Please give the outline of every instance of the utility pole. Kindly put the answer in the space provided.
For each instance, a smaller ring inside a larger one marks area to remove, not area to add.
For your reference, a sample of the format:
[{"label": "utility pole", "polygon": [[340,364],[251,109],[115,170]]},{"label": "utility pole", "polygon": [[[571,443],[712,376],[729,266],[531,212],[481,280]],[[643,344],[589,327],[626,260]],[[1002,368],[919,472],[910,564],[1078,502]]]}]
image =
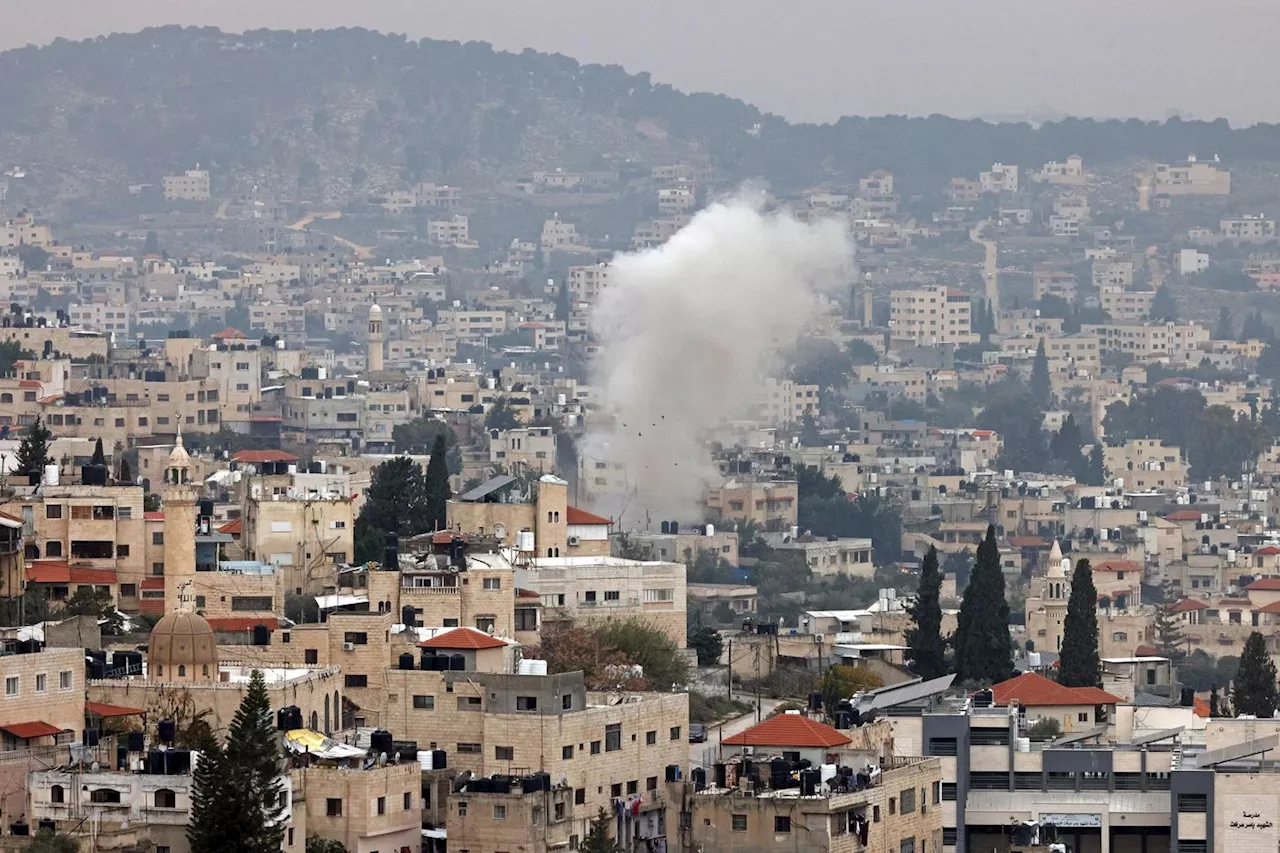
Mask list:
[{"label": "utility pole", "polygon": [[732,654],[732,641],[731,637],[728,641],[727,667],[726,680],[726,698],[731,700],[732,698],[733,659]]},{"label": "utility pole", "polygon": [[760,647],[757,643],[755,646],[754,667],[755,681],[755,699],[757,723],[761,722],[761,693],[760,670]]}]

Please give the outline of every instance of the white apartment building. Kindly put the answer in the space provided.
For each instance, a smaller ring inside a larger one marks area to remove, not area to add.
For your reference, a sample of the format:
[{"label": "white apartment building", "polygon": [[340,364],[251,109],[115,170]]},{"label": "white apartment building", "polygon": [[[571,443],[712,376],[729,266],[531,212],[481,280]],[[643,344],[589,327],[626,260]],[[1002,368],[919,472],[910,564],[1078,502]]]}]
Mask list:
[{"label": "white apartment building", "polygon": [[1216,161],[1212,162],[1199,162],[1193,153],[1185,163],[1171,164],[1157,164],[1151,181],[1155,195],[1177,196],[1196,195],[1229,195],[1231,188],[1231,174],[1229,170],[1220,169]]},{"label": "white apartment building", "polygon": [[1275,220],[1266,218],[1260,215],[1246,215],[1236,218],[1221,219],[1219,233],[1220,237],[1231,240],[1268,240],[1276,238],[1276,225]]},{"label": "white apartment building", "polygon": [[1178,270],[1180,275],[1193,275],[1207,270],[1210,258],[1208,254],[1192,249],[1181,249],[1178,256]]},{"label": "white apartment building", "polygon": [[568,284],[571,297],[576,301],[595,304],[604,290],[608,288],[610,268],[607,263],[570,267]]},{"label": "white apartment building", "polygon": [[688,212],[694,208],[696,200],[693,190],[685,187],[658,189],[658,204],[659,212],[665,216],[675,216]]},{"label": "white apartment building", "polygon": [[89,330],[110,333],[115,333],[119,339],[129,336],[132,328],[133,316],[133,307],[129,305],[105,303],[93,303],[81,305],[70,305],[68,311],[71,324]]},{"label": "white apartment building", "polygon": [[898,345],[930,345],[946,343],[961,345],[977,341],[978,337],[971,330],[971,307],[968,295],[962,291],[950,289],[940,284],[920,289],[894,291],[890,298],[890,325],[893,342]]},{"label": "white apartment building", "polygon": [[984,193],[994,193],[1007,192],[1016,193],[1019,189],[1019,167],[1015,165],[1008,165],[996,162],[989,171],[980,173],[979,182]]},{"label": "white apartment building", "polygon": [[195,169],[186,171],[179,175],[165,176],[162,181],[163,191],[166,200],[196,201],[208,201],[211,197],[211,185],[209,172],[205,170]]},{"label": "white apartment building", "polygon": [[470,243],[468,216],[456,214],[446,219],[434,220],[428,220],[427,227],[427,238],[429,242],[438,245],[456,245]]},{"label": "white apartment building", "polygon": [[540,243],[543,250],[570,249],[580,246],[582,242],[573,223],[565,222],[556,217],[545,221],[541,235]]},{"label": "white apartment building", "polygon": [[1084,184],[1086,180],[1083,164],[1083,160],[1080,155],[1072,154],[1066,158],[1065,162],[1050,161],[1045,163],[1039,172],[1034,175],[1035,180],[1053,184],[1074,185]]}]

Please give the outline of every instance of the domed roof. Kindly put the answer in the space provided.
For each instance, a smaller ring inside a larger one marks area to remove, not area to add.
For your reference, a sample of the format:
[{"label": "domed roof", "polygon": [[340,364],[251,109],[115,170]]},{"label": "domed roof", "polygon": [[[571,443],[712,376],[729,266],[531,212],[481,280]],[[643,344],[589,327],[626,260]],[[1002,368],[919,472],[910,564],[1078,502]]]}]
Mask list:
[{"label": "domed roof", "polygon": [[176,437],[175,446],[169,455],[166,464],[169,468],[190,466],[191,462],[191,458],[185,449],[180,429],[180,427]]},{"label": "domed roof", "polygon": [[148,664],[154,674],[156,665],[167,667],[182,665],[192,665],[207,664],[216,666],[218,662],[215,638],[210,624],[200,615],[192,611],[179,610],[167,614],[158,621],[151,631],[148,648]]},{"label": "domed roof", "polygon": [[381,318],[383,312],[379,305],[375,303],[371,305],[369,312],[369,318],[372,319]]}]

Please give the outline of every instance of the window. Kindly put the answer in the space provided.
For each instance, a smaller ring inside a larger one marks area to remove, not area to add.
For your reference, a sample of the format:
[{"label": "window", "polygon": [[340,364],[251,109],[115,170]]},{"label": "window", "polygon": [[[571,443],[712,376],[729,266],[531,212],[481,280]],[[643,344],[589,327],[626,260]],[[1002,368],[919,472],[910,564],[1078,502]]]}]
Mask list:
[{"label": "window", "polygon": [[154,796],[154,806],[157,808],[176,808],[176,795],[173,790],[161,788],[155,791]]},{"label": "window", "polygon": [[306,649],[304,652],[304,662],[309,665],[317,665],[318,661],[318,649]]},{"label": "window", "polygon": [[584,591],[584,601],[588,603],[595,603],[597,599],[596,596],[596,591]]},{"label": "window", "polygon": [[510,761],[514,760],[514,748],[509,746],[495,746],[495,760],[506,761]]},{"label": "window", "polygon": [[574,793],[574,803],[577,805],[585,804],[585,788],[577,788]]},{"label": "window", "polygon": [[367,645],[368,641],[367,632],[344,632],[344,642],[359,645]]},{"label": "window", "polygon": [[932,782],[932,803],[937,806],[941,801],[941,787],[942,783],[938,781]]},{"label": "window", "polygon": [[273,601],[271,596],[233,596],[231,600],[231,607],[232,611],[244,612],[269,611],[273,610]]},{"label": "window", "polygon": [[[457,699],[457,704],[458,710],[465,711],[480,711],[482,703],[480,697],[470,696],[464,696]],[[446,689],[451,689],[451,685],[446,685]]]},{"label": "window", "polygon": [[515,631],[538,631],[537,609],[533,608],[524,607],[526,608],[516,608],[514,612],[515,616]]},{"label": "window", "polygon": [[501,590],[501,578],[493,577],[495,578],[484,578],[483,583],[483,590]]},{"label": "window", "polygon": [[888,807],[889,815],[897,815],[897,798],[890,797],[888,801]]},{"label": "window", "polygon": [[120,596],[128,598],[137,596],[137,589],[136,584],[120,584]]},{"label": "window", "polygon": [[124,558],[130,556],[130,546],[126,544],[118,544],[116,547],[116,554],[117,558]]},{"label": "window", "polygon": [[154,531],[152,534],[152,544],[158,546],[164,544],[164,535],[163,531]]},{"label": "window", "polygon": [[914,813],[916,801],[916,792],[913,788],[900,791],[899,799],[902,815]]},{"label": "window", "polygon": [[900,846],[899,853],[915,853],[915,838],[905,838],[900,841]]},{"label": "window", "polygon": [[611,724],[606,726],[605,741],[605,750],[609,752],[621,750],[621,724]]},{"label": "window", "polygon": [[615,799],[622,796],[622,787],[621,783],[613,783],[611,786],[611,792],[610,796]]},{"label": "window", "polygon": [[791,820],[789,816],[774,816],[774,833],[789,833],[791,830]]},{"label": "window", "polygon": [[638,780],[629,780],[627,783],[627,794],[629,795],[636,794],[638,790]]},{"label": "window", "polygon": [[434,710],[434,695],[413,695],[413,708],[416,710]]},{"label": "window", "polygon": [[116,517],[119,519],[126,519],[124,520],[132,519],[132,507],[126,506],[116,507]]},{"label": "window", "polygon": [[732,814],[732,832],[747,832],[747,814]]},{"label": "window", "polygon": [[574,749],[573,745],[567,745],[562,747],[562,760],[571,760],[574,756]]},{"label": "window", "polygon": [[47,692],[47,675],[43,673],[38,673],[35,678],[35,691],[39,694]]},{"label": "window", "polygon": [[657,790],[658,782],[657,776],[651,776],[646,778],[646,791],[653,791]]},{"label": "window", "polygon": [[90,796],[91,803],[102,804],[117,804],[121,802],[121,796],[119,791],[111,788],[102,788],[91,791]]},{"label": "window", "polygon": [[350,688],[363,688],[367,687],[367,675],[363,675],[347,674],[344,679],[345,687]]},{"label": "window", "polygon": [[330,817],[341,817],[343,813],[342,802],[341,798],[326,798],[326,815]]},{"label": "window", "polygon": [[6,697],[13,697],[19,695],[20,689],[20,682],[18,676],[10,676],[5,679],[5,693]]},{"label": "window", "polygon": [[565,694],[562,698],[562,710],[572,710],[573,706],[573,698],[572,694]]},{"label": "window", "polygon": [[873,808],[873,823],[879,823],[881,820],[881,811],[880,806],[876,805]]},{"label": "window", "polygon": [[493,804],[493,819],[496,821],[501,821],[506,819],[506,804]]},{"label": "window", "polygon": [[477,743],[457,743],[457,752],[460,754],[481,754],[481,745]]},{"label": "window", "polygon": [[412,792],[403,792],[403,810],[409,811],[412,807]]},{"label": "window", "polygon": [[533,712],[537,711],[537,697],[533,696],[517,696],[516,701],[516,710],[523,712]]},{"label": "window", "polygon": [[1203,794],[1179,794],[1177,800],[1177,809],[1180,812],[1191,813],[1207,813],[1207,795]]},{"label": "window", "polygon": [[62,556],[62,542],[58,540],[50,540],[46,546],[46,557],[58,557]]},{"label": "window", "polygon": [[607,602],[611,601],[615,602],[620,601],[620,592],[616,590],[612,590],[604,592],[604,600]]},{"label": "window", "polygon": [[657,734],[656,730],[651,730],[646,733],[645,739],[646,745],[655,745],[657,740]]},{"label": "window", "polygon": [[681,726],[676,726],[670,728],[669,736],[671,741],[677,741],[681,739]]},{"label": "window", "polygon": [[378,815],[386,815],[386,799],[384,795],[377,798],[376,807]]},{"label": "window", "polygon": [[65,791],[63,787],[59,785],[53,785],[50,790],[50,802],[57,804],[61,804],[65,802]]},{"label": "window", "polygon": [[1089,720],[1089,714],[1086,712],[1078,712],[1077,715],[1078,722],[1087,723]]},{"label": "window", "polygon": [[63,508],[61,504],[46,504],[46,518],[51,519],[62,519],[62,510]]},{"label": "window", "polygon": [[590,746],[590,754],[595,755],[600,754],[601,750],[601,741],[591,741]]},{"label": "window", "polygon": [[69,670],[61,671],[59,675],[59,688],[62,690],[70,690],[73,686],[73,673]]}]

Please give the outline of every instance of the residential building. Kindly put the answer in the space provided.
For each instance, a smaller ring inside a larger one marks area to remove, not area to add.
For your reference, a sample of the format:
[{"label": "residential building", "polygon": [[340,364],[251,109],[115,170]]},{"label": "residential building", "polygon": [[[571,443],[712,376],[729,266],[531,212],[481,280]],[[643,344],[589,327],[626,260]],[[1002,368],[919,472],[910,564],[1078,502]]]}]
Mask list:
[{"label": "residential building", "polygon": [[165,200],[196,201],[208,201],[211,197],[211,188],[210,175],[208,171],[197,168],[177,175],[166,176],[161,180]]},{"label": "residential building", "polygon": [[1064,162],[1050,161],[1045,163],[1039,171],[1032,176],[1036,180],[1053,184],[1078,186],[1087,183],[1087,177],[1084,170],[1082,157],[1072,153]]},{"label": "residential building", "polygon": [[1262,241],[1271,240],[1276,237],[1276,224],[1274,219],[1269,219],[1260,215],[1246,215],[1235,218],[1224,219],[1220,221],[1219,235],[1225,239],[1237,241]]},{"label": "residential building", "polygon": [[471,243],[468,216],[456,214],[446,219],[434,220],[427,220],[427,240],[436,245],[463,245]]},{"label": "residential building", "polygon": [[892,340],[896,346],[920,346],[946,344],[961,345],[976,342],[979,337],[972,332],[970,299],[965,292],[938,285],[919,289],[895,290],[890,294],[890,323]]},{"label": "residential building", "polygon": [[1216,158],[1213,162],[1201,161],[1191,154],[1186,162],[1171,164],[1157,164],[1152,179],[1153,196],[1229,195],[1231,191],[1231,171],[1220,168]]},{"label": "residential building", "polygon": [[703,496],[708,516],[720,522],[750,520],[763,527],[779,527],[788,529],[795,525],[798,508],[797,485],[795,481],[766,481],[742,480],[734,478],[717,487],[709,487]]},{"label": "residential building", "polygon": [[1015,165],[1008,165],[997,162],[987,171],[980,173],[979,182],[984,193],[1017,193],[1019,189],[1019,167]]}]

